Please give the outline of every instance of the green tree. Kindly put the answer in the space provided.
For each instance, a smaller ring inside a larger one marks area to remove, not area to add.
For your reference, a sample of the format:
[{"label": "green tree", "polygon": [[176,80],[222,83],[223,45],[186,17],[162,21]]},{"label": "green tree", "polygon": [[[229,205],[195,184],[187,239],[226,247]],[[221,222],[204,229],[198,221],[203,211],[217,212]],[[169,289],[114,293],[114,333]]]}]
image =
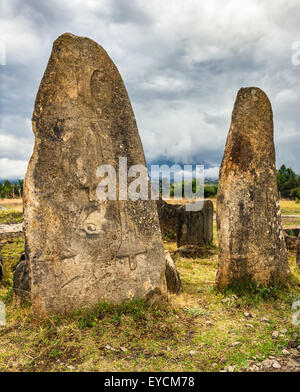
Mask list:
[{"label": "green tree", "polygon": [[300,187],[300,177],[296,175],[296,173],[290,168],[285,168],[287,167],[283,164],[277,172],[277,181],[278,189],[280,193],[281,197],[295,197],[295,189],[296,189]]}]

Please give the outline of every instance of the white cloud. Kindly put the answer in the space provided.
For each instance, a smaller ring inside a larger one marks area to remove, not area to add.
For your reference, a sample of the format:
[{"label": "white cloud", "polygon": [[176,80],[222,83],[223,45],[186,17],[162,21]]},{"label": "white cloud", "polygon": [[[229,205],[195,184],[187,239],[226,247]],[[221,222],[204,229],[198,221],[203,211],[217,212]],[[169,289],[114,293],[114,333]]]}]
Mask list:
[{"label": "white cloud", "polygon": [[3,179],[20,179],[24,178],[27,168],[27,164],[28,164],[27,160],[11,160],[7,158],[0,158],[0,178]]},{"label": "white cloud", "polygon": [[186,163],[190,159],[195,163],[212,167],[206,177],[214,177],[217,172],[223,153],[236,93],[240,87],[255,86],[262,88],[268,95],[273,106],[277,157],[277,164],[287,163],[300,173],[299,152],[296,148],[300,130],[300,114],[298,109],[300,94],[300,67],[293,66],[291,60],[291,44],[299,39],[300,3],[296,0],[285,1],[281,0],[244,0],[242,6],[240,0],[199,2],[195,0],[150,0],[86,0],[51,0],[44,2],[37,0],[2,0],[3,5],[0,20],[0,36],[7,44],[7,66],[0,68],[1,88],[0,125],[0,157],[15,161],[28,159],[33,145],[33,137],[29,121],[33,108],[35,95],[49,57],[53,40],[66,31],[92,38],[105,48],[121,72],[132,101],[148,162],[160,157]]},{"label": "white cloud", "polygon": [[297,92],[293,90],[289,89],[285,89],[283,90],[282,90],[276,94],[275,99],[277,103],[282,104],[290,103],[292,102],[299,101],[299,97]]},{"label": "white cloud", "polygon": [[205,169],[204,174],[206,179],[210,178],[215,179],[219,177],[219,169],[221,168],[217,167],[215,167],[211,168]]},{"label": "white cloud", "polygon": [[29,160],[32,150],[32,140],[14,136],[12,135],[2,134],[2,131],[0,131],[0,158],[7,158],[5,157],[11,158],[18,157],[24,159]]}]

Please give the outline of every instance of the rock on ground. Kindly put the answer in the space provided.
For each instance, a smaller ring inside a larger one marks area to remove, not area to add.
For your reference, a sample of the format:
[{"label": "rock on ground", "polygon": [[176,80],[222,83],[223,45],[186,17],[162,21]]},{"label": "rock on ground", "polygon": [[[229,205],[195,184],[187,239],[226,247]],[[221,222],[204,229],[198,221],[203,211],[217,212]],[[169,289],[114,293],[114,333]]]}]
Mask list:
[{"label": "rock on ground", "polygon": [[27,260],[25,259],[25,255],[24,253],[21,257],[19,262],[14,272],[13,279],[13,290],[16,295],[23,300],[30,298],[30,277],[29,266]]},{"label": "rock on ground", "polygon": [[169,251],[165,251],[166,259],[166,279],[168,291],[173,294],[178,294],[181,290],[182,292],[182,285],[179,273]]}]

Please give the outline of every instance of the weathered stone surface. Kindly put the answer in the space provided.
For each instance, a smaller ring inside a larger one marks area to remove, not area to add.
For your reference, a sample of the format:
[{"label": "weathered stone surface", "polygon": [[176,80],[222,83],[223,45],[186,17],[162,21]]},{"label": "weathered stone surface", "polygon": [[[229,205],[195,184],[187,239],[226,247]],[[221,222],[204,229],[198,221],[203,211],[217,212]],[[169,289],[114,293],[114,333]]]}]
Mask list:
[{"label": "weathered stone surface", "polygon": [[213,241],[213,204],[211,200],[204,200],[203,208],[199,211],[186,211],[185,206],[181,206],[178,210],[177,242],[178,247],[185,245],[195,245],[199,246],[208,245]]},{"label": "weathered stone surface", "polygon": [[238,93],[233,111],[231,124],[221,167],[217,200],[217,218],[219,249],[219,266],[217,276],[217,284],[220,289],[224,289],[234,280],[241,280],[245,282],[248,279],[261,284],[268,285],[280,281],[285,282],[290,272],[287,256],[287,252],[281,222],[281,216],[276,179],[275,154],[273,138],[273,118],[271,105],[265,93],[257,88],[241,88]]},{"label": "weathered stone surface", "polygon": [[182,285],[179,273],[178,272],[174,261],[173,260],[169,251],[165,251],[166,259],[166,279],[168,291],[173,294],[178,294],[181,290],[182,292]]},{"label": "weathered stone surface", "polygon": [[153,301],[164,297],[166,293],[165,269],[166,265],[155,201],[99,201],[96,195],[96,188],[100,180],[96,175],[97,168],[104,163],[117,167],[119,157],[128,157],[128,167],[137,164],[145,165],[144,154],[131,104],[119,72],[103,48],[88,38],[64,34],[54,42],[52,53],[37,95],[32,121],[35,138],[34,151],[29,164],[24,186],[24,221],[26,258],[29,264],[31,280],[31,301],[37,312],[64,312],[84,306],[89,308],[100,301],[117,302],[139,298]]},{"label": "weathered stone surface", "polygon": [[25,259],[25,255],[24,253],[21,257],[19,262],[14,272],[13,281],[13,290],[15,294],[23,300],[30,298],[30,279],[29,266],[27,260]]}]

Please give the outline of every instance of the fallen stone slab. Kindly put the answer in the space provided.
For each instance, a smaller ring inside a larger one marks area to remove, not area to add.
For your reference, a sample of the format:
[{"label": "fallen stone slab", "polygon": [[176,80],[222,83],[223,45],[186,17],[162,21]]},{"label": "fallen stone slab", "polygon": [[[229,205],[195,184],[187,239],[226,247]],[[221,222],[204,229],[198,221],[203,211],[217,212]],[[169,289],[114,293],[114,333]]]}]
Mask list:
[{"label": "fallen stone slab", "polygon": [[18,233],[23,232],[23,228],[22,223],[19,223],[15,224],[0,224],[0,234],[7,233]]},{"label": "fallen stone slab", "polygon": [[4,240],[12,238],[17,237],[23,234],[23,227],[22,223],[18,223],[16,224],[0,224],[0,240]]}]

